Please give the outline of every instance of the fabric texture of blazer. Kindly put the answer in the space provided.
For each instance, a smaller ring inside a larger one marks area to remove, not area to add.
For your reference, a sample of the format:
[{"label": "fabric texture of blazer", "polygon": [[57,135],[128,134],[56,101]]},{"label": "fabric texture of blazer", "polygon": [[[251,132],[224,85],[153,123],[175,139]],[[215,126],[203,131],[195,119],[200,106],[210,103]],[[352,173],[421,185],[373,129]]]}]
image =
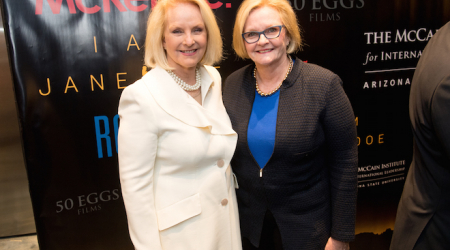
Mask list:
[{"label": "fabric texture of blazer", "polygon": [[223,104],[221,93],[221,79],[217,70],[209,66],[200,67],[201,76],[202,106],[176,84],[166,71],[158,67],[154,68],[139,80],[125,89],[122,94],[119,106],[120,124],[118,137],[120,178],[131,238],[136,250],[231,250],[241,249],[238,211],[235,192],[235,178],[229,164],[236,146],[237,134],[233,130]]},{"label": "fabric texture of blazer", "polygon": [[354,233],[357,187],[357,143],[355,119],[350,103],[342,87],[342,83],[339,77],[330,71],[315,65],[303,62],[297,58],[290,73],[281,86],[280,91],[274,150],[260,177],[260,169],[250,152],[247,141],[248,124],[255,95],[255,79],[253,75],[254,64],[249,65],[236,71],[227,78],[224,85],[224,103],[231,120],[234,129],[238,134],[237,148],[231,163],[240,185],[237,193],[242,237],[248,238],[253,245],[258,246],[265,213],[269,210],[273,215],[279,228],[284,249],[306,250],[315,249],[323,250],[329,237],[346,242],[354,239]]},{"label": "fabric texture of blazer", "polygon": [[416,68],[411,86],[409,105],[409,110],[414,139],[413,150],[413,159],[407,176],[397,212],[393,236],[390,249],[395,250],[428,249],[439,250],[450,249],[450,125],[450,23],[446,23],[431,39],[426,46]]}]

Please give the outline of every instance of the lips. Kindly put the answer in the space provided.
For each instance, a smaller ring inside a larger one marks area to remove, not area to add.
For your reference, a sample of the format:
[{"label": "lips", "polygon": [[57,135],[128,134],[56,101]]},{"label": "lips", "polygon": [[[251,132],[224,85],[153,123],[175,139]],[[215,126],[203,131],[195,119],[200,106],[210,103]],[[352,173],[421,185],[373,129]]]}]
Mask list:
[{"label": "lips", "polygon": [[264,49],[266,50],[262,50],[256,51],[259,53],[267,53],[272,51],[274,49]]},{"label": "lips", "polygon": [[181,53],[186,54],[192,54],[196,52],[197,50],[198,49],[194,49],[190,50],[180,50]]}]

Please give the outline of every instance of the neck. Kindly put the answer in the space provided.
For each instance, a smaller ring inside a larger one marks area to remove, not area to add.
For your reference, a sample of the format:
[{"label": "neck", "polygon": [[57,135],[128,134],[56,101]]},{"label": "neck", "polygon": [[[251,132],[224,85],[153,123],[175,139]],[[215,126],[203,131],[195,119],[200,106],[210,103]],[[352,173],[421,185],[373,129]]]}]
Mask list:
[{"label": "neck", "polygon": [[284,79],[286,75],[287,71],[289,67],[289,60],[287,56],[281,59],[280,62],[273,63],[269,65],[264,65],[256,64],[256,75],[258,82],[258,84],[263,92],[265,90],[270,90],[279,85]]},{"label": "neck", "polygon": [[173,72],[182,80],[186,82],[186,83],[190,85],[194,85],[196,82],[196,76],[195,71],[196,73],[196,67],[188,68],[186,68],[178,67],[171,71]]}]

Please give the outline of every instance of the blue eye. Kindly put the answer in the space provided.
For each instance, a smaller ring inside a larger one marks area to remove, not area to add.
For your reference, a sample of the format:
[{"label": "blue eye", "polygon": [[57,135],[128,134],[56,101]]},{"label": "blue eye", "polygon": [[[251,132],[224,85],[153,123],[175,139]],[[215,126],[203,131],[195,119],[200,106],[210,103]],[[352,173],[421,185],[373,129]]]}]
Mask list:
[{"label": "blue eye", "polygon": [[259,33],[255,32],[249,32],[245,34],[245,36],[251,38],[249,37],[254,37],[259,35]]}]

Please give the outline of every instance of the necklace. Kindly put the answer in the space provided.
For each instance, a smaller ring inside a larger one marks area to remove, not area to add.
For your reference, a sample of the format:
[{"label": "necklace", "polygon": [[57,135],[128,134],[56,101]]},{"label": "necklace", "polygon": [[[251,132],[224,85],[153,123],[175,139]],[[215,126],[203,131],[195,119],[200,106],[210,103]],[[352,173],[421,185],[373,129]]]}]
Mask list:
[{"label": "necklace", "polygon": [[172,72],[174,71],[168,70],[167,71],[169,74],[173,79],[183,90],[188,91],[193,91],[198,90],[201,86],[201,78],[200,73],[198,68],[197,67],[195,71],[196,77],[196,82],[194,85],[190,85],[185,82],[176,75],[176,74]]},{"label": "necklace", "polygon": [[253,75],[255,79],[256,83],[256,89],[259,95],[260,95],[263,97],[269,96],[276,92],[282,86],[283,82],[287,77],[288,75],[291,71],[293,66],[293,62],[291,57],[288,54],[289,60],[289,67],[285,76],[283,80],[275,89],[268,93],[265,93],[260,90],[257,82],[256,75],[256,69],[257,71],[256,65],[253,72]]}]

